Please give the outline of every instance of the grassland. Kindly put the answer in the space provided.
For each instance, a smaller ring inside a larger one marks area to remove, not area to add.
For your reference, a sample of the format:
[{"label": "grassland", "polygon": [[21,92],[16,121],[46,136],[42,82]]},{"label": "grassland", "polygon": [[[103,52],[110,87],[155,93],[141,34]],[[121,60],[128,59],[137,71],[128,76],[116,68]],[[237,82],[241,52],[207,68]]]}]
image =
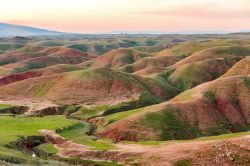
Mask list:
[{"label": "grassland", "polygon": [[77,124],[73,126],[66,129],[60,130],[57,131],[59,135],[76,143],[87,145],[89,149],[96,150],[108,150],[115,149],[115,146],[111,144],[111,142],[103,140],[94,140],[97,139],[93,136],[87,135],[86,133],[90,130],[91,126],[90,124],[86,123],[82,124]]},{"label": "grassland", "polygon": [[1,138],[0,144],[1,146],[6,145],[17,140],[18,139],[22,136],[24,137],[28,136],[37,135],[39,134],[38,130],[45,129],[53,130],[62,128],[73,125],[79,122],[76,121],[67,119],[63,116],[49,116],[41,118],[42,117],[32,117],[28,118],[22,117],[5,117],[7,116],[1,117],[0,115],[0,127],[1,125],[0,132]]},{"label": "grassland", "polygon": [[50,144],[44,143],[46,144],[42,144],[38,146],[35,148],[36,150],[44,152],[48,155],[53,155],[58,153],[59,151],[51,144]]},{"label": "grassland", "polygon": [[[67,139],[71,140],[77,143],[85,144],[85,145],[89,146],[89,149],[96,150],[103,150],[116,149],[111,143],[107,143],[107,141],[92,141],[93,137],[85,134],[89,130],[90,126],[89,124],[82,124],[77,121],[72,119],[68,119],[64,116],[57,116],[35,117],[16,117],[0,116],[0,136],[0,160],[15,164],[46,165],[46,163],[49,165],[59,164],[63,165],[67,165],[66,163],[74,164],[75,163],[92,163],[101,166],[116,166],[121,165],[115,163],[94,161],[88,160],[72,159],[59,159],[63,162],[52,161],[48,159],[44,160],[39,158],[32,158],[30,154],[25,151],[18,149],[16,149],[11,145],[22,137],[26,137],[30,136],[39,135],[38,131],[42,129],[55,130],[61,135]],[[44,153],[48,155],[53,155],[59,151],[50,144],[42,144],[35,148],[35,149]]]},{"label": "grassland", "polygon": [[48,116],[43,118],[39,117],[29,117],[31,118],[23,117],[16,117],[0,116],[0,136],[1,134],[0,141],[0,160],[2,160],[13,163],[23,163],[36,162],[38,161],[33,161],[29,155],[25,152],[20,151],[16,149],[11,148],[7,148],[7,145],[9,145],[16,141],[22,137],[37,135],[39,134],[38,130],[43,129],[48,129],[52,130],[62,128],[73,125],[79,122],[76,121],[67,119],[63,116]]},{"label": "grassland", "polygon": [[108,116],[105,117],[106,121],[107,121],[107,125],[113,123],[122,119],[126,119],[125,118],[137,113],[138,113],[140,112],[144,110],[142,109],[138,108],[140,109],[136,109],[128,111],[118,113],[112,114]]},{"label": "grassland", "polygon": [[0,104],[0,110],[3,109],[7,109],[13,107],[13,105],[7,104]]},{"label": "grassland", "polygon": [[[172,48],[171,49],[173,55],[175,56],[186,57],[192,55],[192,54],[208,48],[223,46],[227,46],[244,45],[248,45],[250,44],[248,40],[238,39],[207,39],[198,41],[190,42],[185,42],[177,45]],[[238,52],[237,50],[236,52]]]}]

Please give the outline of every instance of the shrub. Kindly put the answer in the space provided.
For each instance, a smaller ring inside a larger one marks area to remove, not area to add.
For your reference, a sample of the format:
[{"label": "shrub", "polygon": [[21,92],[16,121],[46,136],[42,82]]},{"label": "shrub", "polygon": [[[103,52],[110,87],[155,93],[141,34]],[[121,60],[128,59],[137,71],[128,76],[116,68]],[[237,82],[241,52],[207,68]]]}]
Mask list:
[{"label": "shrub", "polygon": [[247,76],[245,79],[244,77],[244,83],[245,83],[247,87],[250,87],[250,80]]},{"label": "shrub", "polygon": [[206,131],[208,135],[219,135],[223,134],[228,133],[231,131],[227,130],[227,126],[229,125],[225,124],[218,124],[216,125],[215,125],[207,129],[207,131]]},{"label": "shrub", "polygon": [[146,106],[159,103],[161,102],[161,99],[158,98],[153,95],[149,92],[143,92],[140,96],[138,101],[134,101],[126,102],[113,106],[107,107],[105,111],[104,111],[102,115],[105,116],[116,113],[121,112],[127,111],[130,110],[135,109]]},{"label": "shrub", "polygon": [[191,166],[192,163],[191,160],[185,159],[181,160],[179,160],[173,163],[175,164],[172,165],[177,166]]},{"label": "shrub", "polygon": [[134,63],[134,59],[133,56],[129,55],[125,55],[120,58],[121,63],[129,64]]},{"label": "shrub", "polygon": [[138,103],[138,107],[142,106],[146,106],[159,103],[161,102],[161,99],[160,99],[156,97],[152,94],[149,92],[144,92],[140,95]]},{"label": "shrub", "polygon": [[10,58],[3,60],[0,61],[0,66],[12,63],[16,62],[16,59],[11,57]]},{"label": "shrub", "polygon": [[136,107],[135,102],[124,102],[126,103],[117,104],[119,105],[112,106],[108,108],[106,108],[108,109],[104,111],[102,115],[105,116],[116,113],[125,111],[130,110]]},{"label": "shrub", "polygon": [[69,46],[69,48],[72,48],[80,51],[87,52],[88,50],[88,46],[86,45],[80,44],[77,44]]},{"label": "shrub", "polygon": [[145,41],[145,45],[148,46],[153,46],[157,44],[157,42],[151,39],[149,39]]},{"label": "shrub", "polygon": [[204,93],[204,97],[210,101],[211,103],[216,104],[216,93],[212,91],[207,91]]},{"label": "shrub", "polygon": [[13,73],[19,73],[24,72],[30,70],[44,68],[48,66],[47,64],[38,63],[34,62],[30,63],[26,66],[24,67],[15,68]]},{"label": "shrub", "polygon": [[97,54],[99,55],[104,53],[108,51],[104,46],[105,45],[98,44],[94,46]]}]

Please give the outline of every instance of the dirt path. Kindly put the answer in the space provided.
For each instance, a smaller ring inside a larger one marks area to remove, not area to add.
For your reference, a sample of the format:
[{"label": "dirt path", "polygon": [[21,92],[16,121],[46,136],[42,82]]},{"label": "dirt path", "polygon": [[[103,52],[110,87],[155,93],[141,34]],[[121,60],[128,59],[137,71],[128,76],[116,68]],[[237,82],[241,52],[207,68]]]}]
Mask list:
[{"label": "dirt path", "polygon": [[175,141],[177,142],[170,142],[155,146],[135,145],[133,144],[129,145],[121,144],[117,144],[117,147],[123,151],[131,152],[136,153],[141,153],[141,158],[138,162],[143,164],[144,165],[166,166],[171,165],[175,161],[186,159],[193,158],[195,154],[199,152],[208,150],[211,146],[214,143],[218,141],[191,141],[179,142]]},{"label": "dirt path", "polygon": [[[242,154],[244,158],[243,162],[250,161],[250,135],[224,140],[211,140],[203,141],[199,140],[189,141],[171,141],[157,145],[146,145],[132,144],[118,143],[114,145],[118,148],[115,150],[104,151],[96,150],[90,150],[87,146],[75,143],[71,141],[65,139],[57,134],[53,131],[47,130],[43,130],[39,131],[46,137],[47,142],[52,143],[59,151],[58,155],[62,157],[74,157],[88,159],[93,159],[111,161],[116,161],[126,165],[132,165],[134,164],[146,166],[168,166],[173,165],[173,162],[185,159],[189,159],[193,161],[195,165],[212,165],[216,162],[215,158],[222,157],[218,162],[222,161],[229,162],[233,154],[237,155],[238,153]],[[249,154],[249,158],[246,158],[247,155]],[[230,153],[229,157],[227,155]]]}]

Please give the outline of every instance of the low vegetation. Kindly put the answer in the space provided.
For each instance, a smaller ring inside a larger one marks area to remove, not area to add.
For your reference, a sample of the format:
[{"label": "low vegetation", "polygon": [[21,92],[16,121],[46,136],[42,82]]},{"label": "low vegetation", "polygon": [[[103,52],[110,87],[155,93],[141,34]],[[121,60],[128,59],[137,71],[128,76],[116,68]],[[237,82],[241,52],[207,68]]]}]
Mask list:
[{"label": "low vegetation", "polygon": [[85,145],[89,147],[89,149],[96,150],[108,150],[115,149],[115,146],[110,143],[110,142],[103,140],[96,140],[98,139],[94,136],[92,136],[90,135],[92,130],[93,130],[93,126],[87,123],[80,123],[61,130],[57,130],[57,133],[64,137],[65,138],[77,143]]},{"label": "low vegetation", "polygon": [[192,164],[191,160],[185,159],[181,160],[179,160],[173,163],[175,164],[172,165],[177,166],[191,166]]},{"label": "low vegetation", "polygon": [[58,152],[58,150],[51,144],[44,143],[46,144],[42,144],[36,147],[35,150],[35,151],[39,151],[36,153],[45,153],[41,155],[46,156],[56,155]]},{"label": "low vegetation", "polygon": [[14,69],[13,72],[14,73],[19,73],[31,70],[44,68],[48,66],[48,65],[44,63],[39,63],[33,62],[31,63],[30,63],[27,65],[23,67],[19,67]]},{"label": "low vegetation", "polygon": [[230,49],[226,48],[222,48],[218,50],[215,51],[216,54],[221,55],[227,55],[225,54],[240,56],[245,56],[250,54],[250,48],[245,47],[241,46],[235,46],[233,47],[228,48]]},{"label": "low vegetation", "polygon": [[[150,162],[156,162],[161,159],[156,148],[170,144],[184,143],[188,144],[210,142],[209,140],[222,140],[249,135],[250,126],[247,120],[249,104],[248,100],[250,87],[249,74],[249,62],[237,63],[250,54],[250,35],[243,34],[209,35],[131,35],[127,34],[113,35],[71,35],[66,36],[25,37],[0,38],[0,59],[1,101],[12,103],[21,103],[35,111],[25,114],[17,115],[18,107],[10,104],[0,104],[0,166],[4,162],[23,165],[81,165],[118,166],[122,165],[112,161],[105,161],[81,159],[74,153],[66,154],[66,158],[60,157],[57,152],[69,149],[64,149],[45,142],[44,138],[39,133],[40,129],[55,130],[57,134],[66,139],[78,144],[97,158],[102,158],[106,155],[113,160],[136,165],[147,165],[148,159],[140,158],[142,153],[149,157]],[[195,159],[176,155],[181,158],[170,159],[173,166],[189,166],[195,163]],[[38,146],[29,149],[23,144],[29,139],[38,137],[44,139],[36,142]],[[236,70],[227,75],[227,70]],[[37,157],[31,157],[34,151]],[[144,151],[153,148],[149,153]],[[153,157],[152,150],[157,155]],[[5,77],[11,73],[11,77]],[[194,143],[190,139],[195,139]]]},{"label": "low vegetation", "polygon": [[216,104],[216,93],[213,91],[207,91],[204,93],[204,97],[209,101],[214,104]]},{"label": "low vegetation", "polygon": [[13,105],[7,104],[0,104],[0,110],[7,109],[13,107]]},{"label": "low vegetation", "polygon": [[109,115],[105,117],[106,123],[106,125],[108,125],[115,122],[130,116],[132,115],[140,112],[144,110],[140,108],[138,109],[136,109],[128,111],[117,113],[110,115]]},{"label": "low vegetation", "polygon": [[18,117],[0,116],[0,127],[1,125],[0,132],[1,137],[0,140],[0,160],[2,160],[8,162],[17,164],[38,162],[40,161],[33,161],[28,152],[17,150],[19,149],[11,148],[7,148],[7,146],[15,142],[21,138],[22,137],[26,137],[36,135],[40,134],[39,133],[38,131],[42,129],[47,129],[52,130],[66,127],[77,123],[76,121],[67,119],[63,116],[49,116],[41,118],[42,117]]},{"label": "low vegetation", "polygon": [[160,113],[150,113],[146,114],[144,119],[142,119],[141,123],[146,126],[152,128],[156,131],[161,132],[161,140],[175,140],[186,139],[190,139],[201,136],[201,132],[196,126],[192,126],[184,119],[182,119],[179,113],[179,110],[173,108],[169,108],[165,110],[164,110]]}]

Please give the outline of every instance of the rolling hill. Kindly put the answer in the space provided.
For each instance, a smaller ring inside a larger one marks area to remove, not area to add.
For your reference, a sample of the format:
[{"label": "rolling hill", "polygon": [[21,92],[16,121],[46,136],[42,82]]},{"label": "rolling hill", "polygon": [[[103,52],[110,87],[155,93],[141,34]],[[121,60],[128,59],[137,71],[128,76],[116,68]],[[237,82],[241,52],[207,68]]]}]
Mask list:
[{"label": "rolling hill", "polygon": [[185,165],[244,165],[250,161],[249,149],[250,111],[250,45],[250,34],[200,35],[123,35],[86,35],[0,38],[0,112],[2,137],[0,137],[0,164],[42,165],[46,163],[50,165],[110,165],[114,166],[131,165],[172,165],[176,166]]},{"label": "rolling hill", "polygon": [[0,65],[3,71],[7,73],[16,73],[25,72],[31,70],[43,68],[59,64],[79,64],[79,63],[93,59],[95,56],[89,54],[84,52],[62,46],[44,47],[38,46],[28,45],[24,47],[13,51],[10,51],[1,55],[0,60]]},{"label": "rolling hill", "polygon": [[148,53],[145,53],[134,49],[132,48],[118,48],[120,49],[115,49],[104,54],[99,56],[91,61],[84,63],[81,64],[81,66],[83,66],[91,68],[99,68],[103,67],[114,68],[121,67],[126,65],[131,64],[139,60],[140,59],[150,56],[152,56]]},{"label": "rolling hill", "polygon": [[[66,72],[60,74],[60,70],[55,70],[59,74],[46,74],[46,68],[39,71],[27,72],[22,74],[18,74],[2,78],[0,82],[4,85],[0,87],[2,94],[1,99],[6,100],[22,100],[43,101],[61,105],[62,104],[70,105],[71,104],[78,104],[89,105],[87,104],[115,105],[120,104],[125,102],[141,100],[149,102],[154,102],[154,100],[164,100],[169,99],[179,92],[173,87],[171,85],[165,84],[159,80],[139,78],[126,73],[116,72],[110,69],[105,68],[81,70]],[[47,71],[53,70],[51,66]],[[15,91],[19,91],[18,95]],[[19,89],[23,89],[20,92]],[[143,103],[144,105],[148,103]]]},{"label": "rolling hill", "polygon": [[131,141],[160,140],[185,139],[191,139],[202,136],[216,135],[233,132],[247,131],[250,123],[249,114],[250,114],[249,109],[249,77],[238,76],[236,77],[228,77],[203,84],[200,85],[177,96],[168,102],[157,105],[146,107],[139,111],[135,112],[128,117],[114,122],[101,132],[101,136],[109,138],[115,141],[120,141],[127,140]]},{"label": "rolling hill", "polygon": [[[216,47],[203,50],[187,57],[177,62],[154,78],[161,77],[178,89],[183,92],[167,102],[143,108],[139,111],[131,110],[131,113],[124,114],[122,119],[112,120],[111,126],[107,116],[108,125],[105,130],[100,133],[102,136],[107,137],[115,141],[129,140],[133,141],[154,140],[177,139],[190,139],[202,136],[211,135],[248,130],[249,124],[249,95],[249,86],[248,82],[249,66],[249,46],[231,46],[227,47]],[[113,117],[119,117],[119,113]]]}]

